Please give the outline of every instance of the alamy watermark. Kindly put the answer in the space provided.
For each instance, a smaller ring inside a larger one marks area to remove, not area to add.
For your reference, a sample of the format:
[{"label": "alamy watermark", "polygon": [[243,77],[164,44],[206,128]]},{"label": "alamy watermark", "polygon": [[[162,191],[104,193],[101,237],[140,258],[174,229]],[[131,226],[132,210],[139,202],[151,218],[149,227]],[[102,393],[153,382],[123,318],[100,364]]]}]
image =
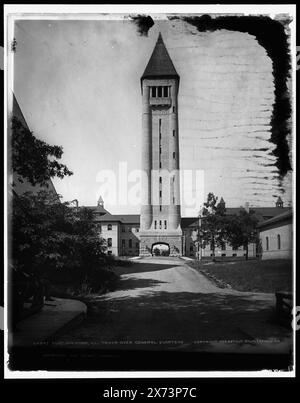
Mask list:
[{"label": "alamy watermark", "polygon": [[136,206],[148,204],[159,205],[183,204],[188,208],[193,209],[198,208],[204,202],[204,171],[199,169],[189,170],[171,170],[161,169],[148,172],[141,170],[128,170],[128,163],[125,161],[119,161],[118,171],[107,169],[99,171],[97,175],[96,180],[99,185],[98,190],[98,197],[101,195],[104,200],[110,205],[129,206]]}]

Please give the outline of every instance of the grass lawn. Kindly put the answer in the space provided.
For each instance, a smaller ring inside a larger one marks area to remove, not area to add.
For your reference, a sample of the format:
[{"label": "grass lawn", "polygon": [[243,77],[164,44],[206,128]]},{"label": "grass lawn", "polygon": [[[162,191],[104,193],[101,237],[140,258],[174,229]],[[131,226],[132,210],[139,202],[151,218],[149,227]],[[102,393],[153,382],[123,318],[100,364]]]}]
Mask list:
[{"label": "grass lawn", "polygon": [[293,271],[291,260],[281,260],[256,260],[229,262],[218,262],[210,264],[204,264],[198,261],[192,261],[188,263],[191,267],[195,268],[208,277],[218,285],[222,287],[226,284],[230,285],[234,290],[245,291],[273,293],[276,291],[292,291]]}]

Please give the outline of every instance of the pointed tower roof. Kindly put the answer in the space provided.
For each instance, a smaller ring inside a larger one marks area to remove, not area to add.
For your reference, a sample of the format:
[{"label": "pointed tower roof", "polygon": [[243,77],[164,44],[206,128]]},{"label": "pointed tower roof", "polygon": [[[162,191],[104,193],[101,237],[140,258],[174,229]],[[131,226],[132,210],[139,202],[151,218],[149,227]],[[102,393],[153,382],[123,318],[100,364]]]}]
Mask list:
[{"label": "pointed tower roof", "polygon": [[283,207],[283,202],[280,196],[277,198],[276,205],[276,207]]},{"label": "pointed tower roof", "polygon": [[155,46],[155,47],[141,79],[142,80],[146,78],[162,78],[160,77],[177,78],[179,81],[179,76],[175,68],[167,50],[164,43],[160,32]]},{"label": "pointed tower roof", "polygon": [[99,206],[102,206],[103,208],[104,204],[104,201],[101,195],[100,196],[97,202],[98,207]]}]

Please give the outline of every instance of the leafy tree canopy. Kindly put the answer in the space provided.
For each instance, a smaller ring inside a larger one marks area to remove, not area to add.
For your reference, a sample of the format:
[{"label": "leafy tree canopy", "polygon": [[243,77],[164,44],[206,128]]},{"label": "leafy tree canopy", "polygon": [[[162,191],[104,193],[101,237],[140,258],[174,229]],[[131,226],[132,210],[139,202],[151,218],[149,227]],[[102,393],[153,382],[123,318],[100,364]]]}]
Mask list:
[{"label": "leafy tree canopy", "polygon": [[66,165],[60,163],[56,160],[61,158],[63,153],[62,147],[58,146],[52,146],[36,138],[30,130],[24,126],[18,118],[14,117],[12,119],[12,140],[11,144],[12,148],[12,170],[20,176],[20,180],[22,181],[22,177],[27,179],[33,186],[37,184],[44,186],[48,186],[48,181],[55,176],[61,178],[74,174],[68,169]]},{"label": "leafy tree canopy", "polygon": [[209,193],[206,201],[202,210],[201,229],[202,246],[210,245],[211,247],[213,258],[214,260],[215,247],[224,245],[225,241],[226,233],[226,210],[224,202],[222,198],[218,203],[218,197],[213,194],[214,193]]},{"label": "leafy tree canopy", "polygon": [[240,209],[239,214],[228,216],[228,220],[226,232],[227,232],[226,238],[230,245],[236,248],[243,246],[245,247],[246,255],[246,259],[248,259],[248,247],[249,243],[257,243],[257,234],[256,227],[259,220],[254,210],[249,209],[249,212],[244,209]]}]

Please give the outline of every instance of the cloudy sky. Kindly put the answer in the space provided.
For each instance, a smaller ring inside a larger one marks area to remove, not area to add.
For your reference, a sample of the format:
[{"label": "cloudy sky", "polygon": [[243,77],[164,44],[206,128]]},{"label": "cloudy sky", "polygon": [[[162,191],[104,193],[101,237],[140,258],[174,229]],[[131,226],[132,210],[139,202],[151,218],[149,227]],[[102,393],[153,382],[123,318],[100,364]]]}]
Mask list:
[{"label": "cloudy sky", "polygon": [[[224,198],[228,206],[241,206],[247,201],[254,206],[274,206],[276,196],[280,194],[286,204],[291,200],[291,181],[289,176],[284,181],[285,194],[280,193],[275,157],[270,154],[274,146],[268,141],[270,137],[270,120],[274,98],[272,62],[254,36],[245,33],[223,30],[199,33],[196,29],[179,20],[171,21],[164,19],[157,21],[146,37],[139,34],[136,25],[126,18],[118,20],[96,20],[75,21],[65,20],[18,20],[15,24],[15,35],[17,46],[15,55],[14,92],[29,126],[36,136],[50,143],[64,146],[63,161],[75,173],[72,177],[54,180],[55,187],[65,200],[79,199],[79,205],[95,205],[102,189],[99,181],[104,170],[111,170],[118,177],[120,169],[124,173],[124,162],[128,173],[140,169],[141,121],[141,105],[140,78],[149,59],[160,31],[180,78],[179,105],[180,168],[184,171],[189,170],[193,174],[192,181],[185,183],[186,192],[194,195],[193,204],[182,198],[182,216],[196,214],[206,194],[212,192]],[[139,206],[121,202],[106,194],[104,198],[106,208],[113,213],[139,213]]]}]

